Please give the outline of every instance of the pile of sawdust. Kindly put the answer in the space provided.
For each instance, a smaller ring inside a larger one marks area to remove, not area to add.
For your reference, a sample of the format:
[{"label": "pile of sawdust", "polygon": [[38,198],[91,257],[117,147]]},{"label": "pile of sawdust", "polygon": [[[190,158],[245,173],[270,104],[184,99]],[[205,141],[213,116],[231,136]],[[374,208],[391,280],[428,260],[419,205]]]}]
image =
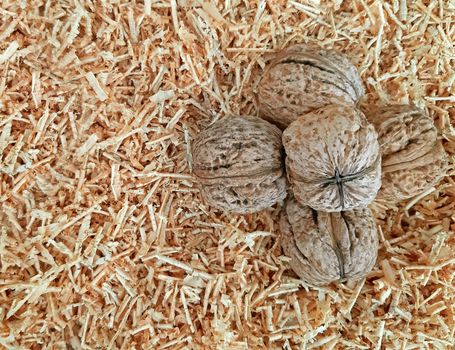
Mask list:
[{"label": "pile of sawdust", "polygon": [[353,57],[366,86],[368,103],[411,102],[426,108],[434,118],[452,160],[455,152],[454,108],[455,4],[447,0],[419,1],[394,0],[208,1],[162,0],[126,1],[82,0],[2,0],[0,8],[0,347],[9,349],[229,349],[449,349],[454,345],[455,285],[455,180],[453,167],[443,182],[423,195],[396,208],[373,205],[381,226],[379,259],[373,272],[361,283],[314,289],[302,285],[288,270],[280,250],[276,219],[279,207],[251,215],[228,215],[212,210],[203,203],[191,175],[190,138],[211,122],[230,113],[256,114],[255,89],[269,54],[291,43],[304,42],[338,49]]}]

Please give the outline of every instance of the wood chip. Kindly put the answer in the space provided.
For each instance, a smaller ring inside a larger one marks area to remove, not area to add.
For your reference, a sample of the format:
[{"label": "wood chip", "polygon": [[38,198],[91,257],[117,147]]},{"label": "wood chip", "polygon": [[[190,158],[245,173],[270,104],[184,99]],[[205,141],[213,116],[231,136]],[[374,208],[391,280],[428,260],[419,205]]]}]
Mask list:
[{"label": "wood chip", "polygon": [[[117,1],[28,1],[4,0],[0,3],[0,274],[0,349],[52,348],[99,349],[318,349],[447,349],[455,343],[454,322],[455,217],[452,205],[455,201],[455,157],[453,43],[455,33],[450,22],[455,9],[451,1],[362,0],[228,1],[201,1],[193,6],[187,1],[143,0],[126,5]],[[206,206],[192,177],[191,141],[204,127],[229,114],[257,115],[254,92],[271,53],[296,42],[338,49],[350,56],[359,69],[370,103],[413,103],[427,109],[436,122],[452,164],[443,182],[405,203],[390,207],[383,202],[372,205],[380,228],[380,250],[375,269],[362,281],[316,289],[303,285],[290,271],[279,247],[278,208],[249,215],[227,215]]]}]

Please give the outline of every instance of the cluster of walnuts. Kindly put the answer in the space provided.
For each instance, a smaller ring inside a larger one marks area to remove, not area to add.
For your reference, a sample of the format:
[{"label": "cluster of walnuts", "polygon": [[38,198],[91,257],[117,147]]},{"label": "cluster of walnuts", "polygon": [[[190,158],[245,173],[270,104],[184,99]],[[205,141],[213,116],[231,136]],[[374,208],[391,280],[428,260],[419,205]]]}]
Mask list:
[{"label": "cluster of walnuts", "polygon": [[217,121],[198,135],[193,144],[193,172],[200,184],[203,196],[210,205],[227,212],[250,213],[264,209],[287,198],[281,212],[280,226],[283,251],[290,259],[290,266],[305,282],[316,285],[364,277],[374,267],[378,248],[377,227],[368,205],[376,198],[391,202],[396,202],[418,195],[441,180],[447,168],[448,158],[440,142],[432,119],[423,111],[411,105],[390,105],[363,113],[356,105],[365,92],[357,70],[347,57],[336,51],[296,45],[278,53],[266,69],[259,86],[258,97],[261,118],[250,116],[230,116]]}]

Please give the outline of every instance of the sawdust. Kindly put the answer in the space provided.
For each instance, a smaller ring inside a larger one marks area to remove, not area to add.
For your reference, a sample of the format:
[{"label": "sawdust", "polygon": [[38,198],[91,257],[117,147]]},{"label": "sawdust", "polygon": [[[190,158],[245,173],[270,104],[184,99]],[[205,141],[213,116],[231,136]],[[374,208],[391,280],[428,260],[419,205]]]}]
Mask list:
[{"label": "sawdust", "polygon": [[380,254],[374,271],[362,282],[316,289],[304,286],[287,270],[286,258],[281,255],[276,219],[279,207],[253,215],[227,215],[210,209],[202,201],[191,175],[191,139],[201,128],[228,114],[257,114],[254,92],[270,53],[291,43],[302,42],[336,48],[350,55],[358,67],[367,90],[366,103],[411,102],[428,109],[436,122],[452,161],[455,151],[454,108],[455,6],[450,0],[263,1],[187,1],[183,0],[101,1],[4,0],[0,9],[0,348],[13,349],[450,349],[454,346],[455,282],[455,186],[453,166],[442,183],[416,199],[393,208],[380,203],[373,204],[380,226]]}]

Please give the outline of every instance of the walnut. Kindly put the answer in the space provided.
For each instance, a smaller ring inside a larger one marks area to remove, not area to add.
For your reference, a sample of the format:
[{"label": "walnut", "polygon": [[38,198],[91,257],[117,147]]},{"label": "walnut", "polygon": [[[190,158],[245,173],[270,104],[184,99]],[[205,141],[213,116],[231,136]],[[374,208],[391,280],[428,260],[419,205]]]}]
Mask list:
[{"label": "walnut", "polygon": [[365,276],[373,267],[377,258],[378,246],[377,226],[370,210],[366,208],[357,210],[336,212],[332,213],[317,211],[307,206],[301,205],[293,199],[288,199],[281,215],[280,221],[281,239],[281,244],[285,255],[290,258],[290,267],[303,281],[315,285],[325,285],[337,281],[356,280]]},{"label": "walnut", "polygon": [[283,133],[283,143],[287,155],[286,162],[288,177],[293,189],[295,197],[299,202],[316,210],[333,211],[349,210],[364,207],[373,201],[380,186],[380,174],[381,160],[377,138],[377,134],[373,127],[359,110],[343,105],[330,105],[305,115],[293,122]]},{"label": "walnut", "polygon": [[374,125],[378,133],[378,139],[380,144],[382,157],[382,186],[378,194],[378,199],[395,202],[413,197],[423,192],[428,188],[437,184],[443,177],[448,165],[448,157],[440,141],[437,140],[437,130],[431,117],[423,111],[412,105],[390,105],[369,111],[367,115],[368,120]]},{"label": "walnut", "polygon": [[299,45],[294,45],[278,53],[275,58],[267,67],[260,82],[258,90],[258,100],[261,117],[270,121],[283,129],[301,115],[327,105],[336,103],[355,104],[364,93],[362,83],[356,68],[346,56],[336,51]]},{"label": "walnut", "polygon": [[271,206],[286,197],[286,184],[281,137],[281,131],[275,126],[260,118],[248,116],[231,116],[218,121],[199,134],[195,140],[192,147],[193,159],[193,172],[200,184],[202,195],[210,205],[228,212],[247,213],[256,212]]}]

